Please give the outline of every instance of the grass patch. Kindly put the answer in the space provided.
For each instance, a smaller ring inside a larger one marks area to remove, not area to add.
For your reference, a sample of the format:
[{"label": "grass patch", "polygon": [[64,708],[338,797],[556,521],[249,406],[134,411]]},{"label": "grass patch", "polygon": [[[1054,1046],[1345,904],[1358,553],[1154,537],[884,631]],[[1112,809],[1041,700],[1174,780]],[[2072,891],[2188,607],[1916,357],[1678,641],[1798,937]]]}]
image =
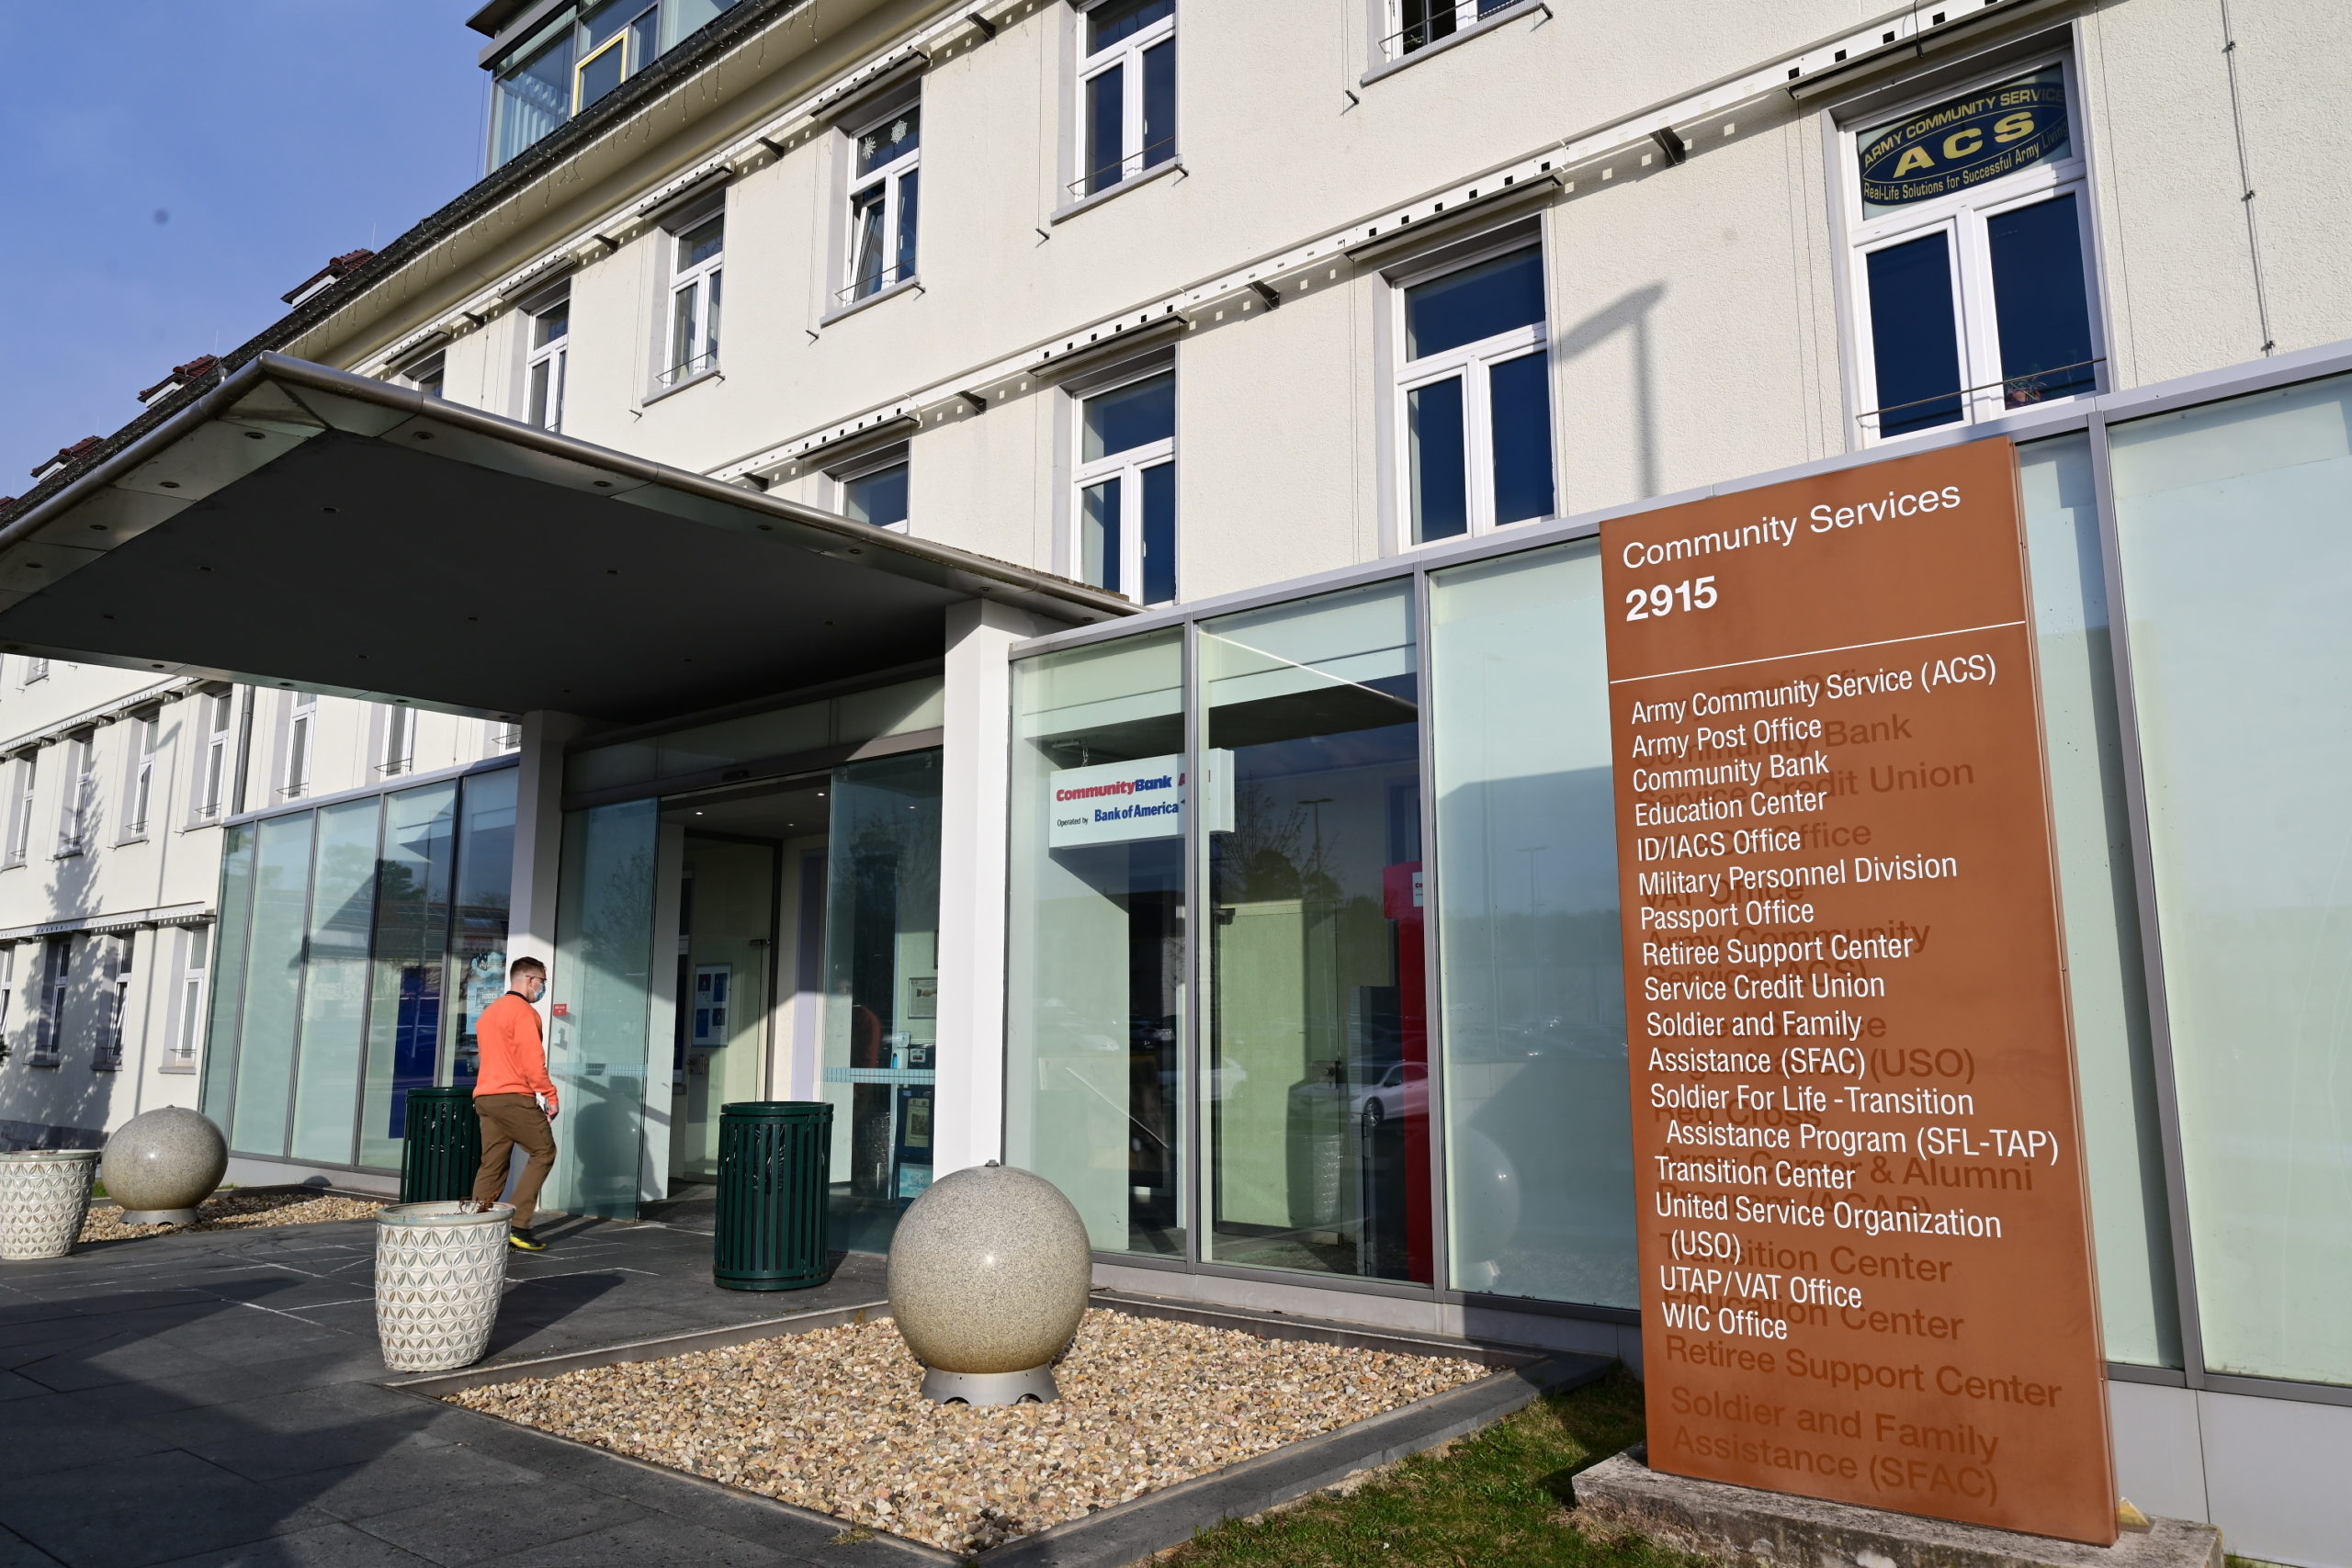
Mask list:
[{"label": "grass patch", "polygon": [[1597,1383],[1546,1398],[1444,1450],[1408,1459],[1345,1495],[1322,1494],[1257,1520],[1230,1522],[1165,1556],[1172,1568],[1498,1568],[1517,1563],[1555,1568],[1684,1568],[1700,1561],[1629,1538],[1588,1536],[1570,1521],[1573,1475],[1643,1438],[1642,1386],[1622,1369]]}]

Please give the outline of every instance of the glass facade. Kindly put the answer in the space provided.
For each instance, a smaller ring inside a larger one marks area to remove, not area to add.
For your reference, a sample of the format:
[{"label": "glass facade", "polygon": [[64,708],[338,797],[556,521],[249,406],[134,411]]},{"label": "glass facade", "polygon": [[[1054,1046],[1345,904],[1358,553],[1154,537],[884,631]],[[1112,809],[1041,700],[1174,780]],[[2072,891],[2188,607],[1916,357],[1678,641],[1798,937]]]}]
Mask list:
[{"label": "glass facade", "polygon": [[240,1154],[387,1170],[398,1168],[407,1089],[470,1078],[469,1028],[440,1004],[453,989],[471,999],[481,990],[477,970],[503,969],[512,862],[515,776],[511,767],[235,824],[225,829],[220,917],[202,1103]]},{"label": "glass facade", "polygon": [[545,1200],[548,1206],[574,1213],[633,1219],[643,1187],[644,1126],[656,982],[655,947],[659,801],[649,798],[565,814],[558,903],[558,953],[551,981],[550,1074],[562,1098],[564,1128]]},{"label": "glass facade", "polygon": [[[1182,1036],[1185,1006],[1184,805],[1193,797],[1183,765],[1182,640],[1174,630],[1025,661],[1014,670],[1012,790],[1009,873],[1006,1147],[1009,1163],[1046,1175],[1074,1201],[1098,1250],[1182,1257],[1184,1243]],[[1136,811],[1167,801],[1180,809]]]}]

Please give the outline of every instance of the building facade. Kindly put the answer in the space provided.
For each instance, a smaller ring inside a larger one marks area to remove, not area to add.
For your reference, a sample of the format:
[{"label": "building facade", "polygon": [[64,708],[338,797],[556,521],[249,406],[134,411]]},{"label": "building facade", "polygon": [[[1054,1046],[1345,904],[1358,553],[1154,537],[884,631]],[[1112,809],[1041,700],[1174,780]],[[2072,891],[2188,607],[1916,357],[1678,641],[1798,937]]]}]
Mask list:
[{"label": "building facade", "polygon": [[[2352,1116],[2336,1089],[2332,691],[2352,661],[2328,609],[2352,469],[2352,306],[2340,104],[2352,19],[2324,1],[2012,0],[1873,11],[1807,0],[1680,14],[1476,0],[1238,7],[1214,0],[499,1],[477,16],[494,99],[484,179],[416,230],[304,296],[278,326],[0,513],[0,655],[82,663],[73,698],[0,693],[0,723],[53,858],[0,873],[13,995],[0,1107],[16,1136],[101,1132],[141,1102],[198,1102],[227,1128],[243,1177],[382,1182],[396,1162],[402,1087],[465,1080],[468,1023],[506,955],[551,957],[549,1022],[567,1105],[552,1202],[626,1218],[710,1178],[718,1106],[752,1097],[833,1102],[836,1220],[870,1248],[936,1174],[1000,1156],[1053,1178],[1086,1215],[1104,1280],[1169,1293],[1639,1356],[1625,1009],[1596,528],[1601,518],[1962,441],[2014,441],[2026,505],[2120,1483],[2143,1507],[2222,1524],[2235,1550],[2314,1567],[2352,1562],[2323,1483],[2352,1438],[2351,1241],[2336,1198]],[[113,985],[147,1030],[138,1093],[94,1101],[28,1046]],[[63,851],[82,778],[119,799],[151,752],[176,790],[174,836]],[[1966,789],[1894,732],[1840,741],[1853,790]],[[243,794],[205,793],[223,703]],[[322,783],[288,792],[301,714]],[[271,591],[331,614],[262,626]],[[384,773],[407,724],[420,766]]]}]

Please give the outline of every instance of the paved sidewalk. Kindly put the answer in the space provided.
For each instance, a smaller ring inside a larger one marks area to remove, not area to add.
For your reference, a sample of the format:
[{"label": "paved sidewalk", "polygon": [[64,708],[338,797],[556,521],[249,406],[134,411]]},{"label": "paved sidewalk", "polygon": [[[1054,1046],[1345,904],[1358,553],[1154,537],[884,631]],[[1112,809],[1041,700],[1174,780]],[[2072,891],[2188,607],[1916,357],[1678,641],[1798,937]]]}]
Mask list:
[{"label": "paved sidewalk", "polygon": [[[64,1260],[0,1264],[0,1568],[349,1568],[493,1563],[503,1568],[892,1565],[947,1560],[882,1538],[838,1545],[839,1523],[392,1390],[373,1335],[373,1224],[361,1223],[179,1235],[84,1247]],[[827,1286],[801,1292],[724,1292],[710,1285],[708,1237],[663,1225],[550,1219],[538,1231],[556,1244],[546,1255],[515,1257],[489,1362],[525,1359],[881,1299],[882,1259],[848,1254]]]}]

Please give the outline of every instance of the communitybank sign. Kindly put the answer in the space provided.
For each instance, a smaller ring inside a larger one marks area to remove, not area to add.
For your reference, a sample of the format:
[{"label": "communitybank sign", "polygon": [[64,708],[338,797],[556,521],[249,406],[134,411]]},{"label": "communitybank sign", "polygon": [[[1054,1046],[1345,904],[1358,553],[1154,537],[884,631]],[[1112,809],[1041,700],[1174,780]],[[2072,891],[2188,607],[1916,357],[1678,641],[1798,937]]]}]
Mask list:
[{"label": "communitybank sign", "polygon": [[[1050,774],[1047,799],[1049,848],[1057,849],[1182,837],[1188,781],[1182,754],[1168,755],[1056,771]],[[1212,807],[1211,831],[1230,830],[1232,816],[1230,751],[1212,749],[1205,756]]]},{"label": "communitybank sign", "polygon": [[[1650,1464],[1662,1471],[2093,1542],[2115,1540],[2116,1506],[2014,447],[1988,441],[1608,523],[1602,532],[1640,1230]],[[1858,789],[1864,755],[1899,787]]]}]

